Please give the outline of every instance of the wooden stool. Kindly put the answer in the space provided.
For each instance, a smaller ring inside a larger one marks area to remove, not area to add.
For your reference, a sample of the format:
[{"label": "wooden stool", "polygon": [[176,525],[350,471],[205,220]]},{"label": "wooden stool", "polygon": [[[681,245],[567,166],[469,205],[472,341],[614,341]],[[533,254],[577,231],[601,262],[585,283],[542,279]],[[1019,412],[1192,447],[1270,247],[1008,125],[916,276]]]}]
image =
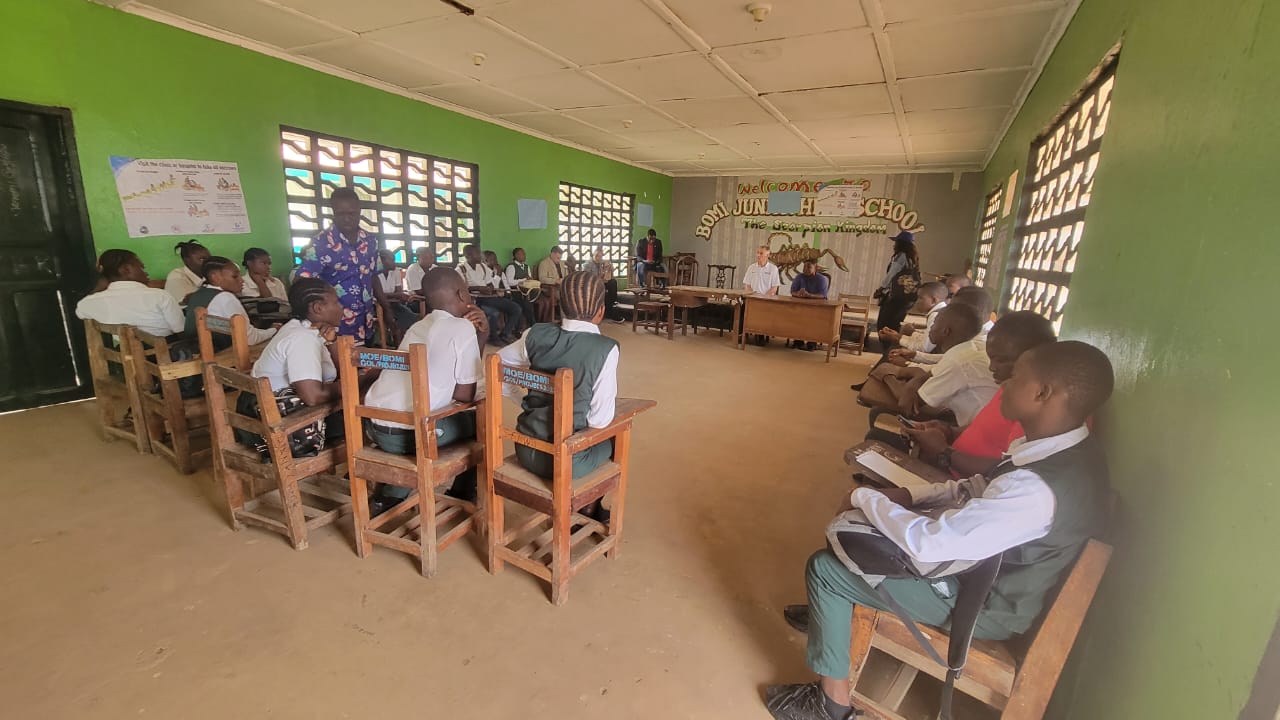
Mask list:
[{"label": "wooden stool", "polygon": [[[618,398],[613,421],[604,428],[573,432],[573,371],[561,368],[553,375],[504,364],[496,353],[486,360],[486,397],[495,399],[487,403],[484,411],[486,524],[489,568],[492,574],[501,570],[505,561],[551,583],[551,600],[556,606],[566,602],[568,581],[599,556],[616,557],[623,524],[628,474],[631,423],[636,415],[657,405],[654,401]],[[506,383],[552,396],[552,440],[548,442],[503,426],[502,384]],[[553,455],[553,480],[548,481],[523,468],[514,455],[503,457],[503,444],[507,440]],[[573,454],[613,438],[613,458],[576,483],[571,479]],[[577,513],[612,491],[613,501],[608,526]],[[532,510],[532,517],[514,529],[505,529],[504,502],[507,498]]]},{"label": "wooden stool", "polygon": [[[366,558],[374,545],[382,545],[419,558],[422,576],[430,578],[437,572],[438,553],[473,529],[476,516],[475,504],[437,493],[468,468],[478,468],[477,484],[483,469],[484,448],[480,440],[460,441],[441,449],[436,446],[436,423],[444,418],[481,407],[479,403],[454,403],[433,413],[430,409],[427,346],[413,343],[408,352],[355,348],[353,339],[345,335],[339,339],[338,370],[342,385],[348,467],[358,556]],[[412,380],[413,412],[405,412],[373,407],[360,402],[358,375],[362,367],[409,372]],[[364,419],[398,423],[416,428],[416,456],[392,454],[367,444],[362,425]],[[375,518],[369,518],[368,483],[382,483],[411,490],[407,497]]]},{"label": "wooden stool", "polygon": [[[84,321],[91,373],[101,429],[105,440],[110,441],[116,438],[123,438],[134,444],[139,452],[146,453],[152,451],[137,387],[137,375],[134,358],[126,334],[130,326],[117,324],[100,324],[93,320]],[[120,369],[112,374],[112,364]]]},{"label": "wooden stool", "polygon": [[[338,466],[345,458],[345,449],[342,443],[326,447],[314,456],[294,458],[290,450],[288,435],[340,409],[337,402],[313,407],[281,417],[269,381],[214,363],[205,365],[205,385],[209,407],[215,478],[223,483],[233,530],[241,530],[244,524],[251,524],[284,535],[296,550],[308,547],[308,531],[330,524],[351,511],[348,481],[335,476]],[[264,462],[256,448],[239,443],[232,428],[260,435],[269,449],[270,462]],[[243,392],[256,395],[260,418],[239,412],[236,401]],[[256,497],[245,498],[245,484],[251,487],[271,487],[275,489]]]},{"label": "wooden stool", "polygon": [[183,398],[182,380],[188,388],[198,387],[203,375],[203,362],[192,347],[190,352],[181,353],[185,359],[173,360],[174,349],[164,337],[155,336],[132,327],[127,333],[134,352],[138,391],[142,408],[142,418],[147,426],[152,452],[165,457],[183,474],[189,474],[212,453],[208,432],[208,407],[203,393]]}]

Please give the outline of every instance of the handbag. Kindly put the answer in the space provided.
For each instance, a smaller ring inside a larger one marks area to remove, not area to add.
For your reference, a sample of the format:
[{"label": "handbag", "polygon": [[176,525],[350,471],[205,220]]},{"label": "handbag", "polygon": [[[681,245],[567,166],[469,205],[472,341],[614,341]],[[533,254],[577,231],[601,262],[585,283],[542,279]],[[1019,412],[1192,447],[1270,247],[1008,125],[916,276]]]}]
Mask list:
[{"label": "handbag", "polygon": [[[310,424],[290,433],[288,439],[291,455],[295,458],[316,456],[325,448],[326,419],[322,418]],[[274,396],[279,414],[283,417],[303,410],[308,407],[290,386],[274,392]],[[237,441],[254,448],[258,452],[262,462],[267,463],[271,461],[269,446],[260,435],[236,428],[235,435]],[[237,404],[237,411],[242,414],[257,418],[261,417],[256,395],[245,392],[241,394]]]}]

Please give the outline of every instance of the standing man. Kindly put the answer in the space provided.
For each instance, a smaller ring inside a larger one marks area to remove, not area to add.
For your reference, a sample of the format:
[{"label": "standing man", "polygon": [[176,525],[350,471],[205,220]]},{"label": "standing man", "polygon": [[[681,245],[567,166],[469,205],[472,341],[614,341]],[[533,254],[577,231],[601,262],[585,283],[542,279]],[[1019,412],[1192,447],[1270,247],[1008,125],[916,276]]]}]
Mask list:
[{"label": "standing man", "polygon": [[[793,278],[790,289],[791,296],[796,298],[819,299],[827,300],[829,289],[829,279],[824,275],[817,272],[817,264],[813,261],[804,261],[802,273]],[[802,343],[796,339],[793,346],[797,349],[812,351],[816,349],[816,343],[811,341]]]},{"label": "standing man", "polygon": [[[780,286],[780,275],[777,266],[770,261],[770,249],[768,245],[762,245],[757,248],[756,254],[757,262],[748,266],[743,278],[743,287],[747,293],[760,296],[777,296]],[[756,344],[762,346],[767,345],[769,337],[761,335],[756,335]]]},{"label": "standing man", "polygon": [[359,228],[361,211],[359,198],[352,188],[339,188],[333,192],[330,201],[333,217],[333,223],[302,250],[302,260],[295,275],[300,278],[319,278],[334,287],[343,311],[337,333],[353,337],[357,344],[365,344],[372,335],[375,319],[373,304],[374,300],[383,306],[388,335],[398,336],[393,311],[380,283],[375,282],[378,260],[378,246],[377,237]]},{"label": "standing man", "polygon": [[605,317],[614,322],[623,322],[622,317],[616,307],[617,301],[618,287],[612,264],[603,258],[603,247],[597,246],[590,258],[583,265],[583,271],[591,273],[600,277],[604,284],[605,290]]},{"label": "standing man", "polygon": [[645,287],[645,280],[647,273],[651,271],[660,272],[666,272],[663,264],[663,246],[655,230],[651,228],[643,239],[638,243],[636,251],[637,261],[636,270],[639,287]]}]

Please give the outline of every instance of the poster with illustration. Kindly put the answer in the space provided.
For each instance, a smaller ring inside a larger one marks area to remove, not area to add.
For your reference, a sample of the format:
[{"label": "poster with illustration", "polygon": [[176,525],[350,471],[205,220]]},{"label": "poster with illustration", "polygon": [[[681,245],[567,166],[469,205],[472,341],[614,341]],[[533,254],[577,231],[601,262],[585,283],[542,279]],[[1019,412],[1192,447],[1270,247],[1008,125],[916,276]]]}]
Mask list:
[{"label": "poster with illustration", "polygon": [[142,159],[111,156],[110,161],[130,238],[171,235],[243,234],[251,231],[237,164],[228,162],[167,159]]},{"label": "poster with illustration", "polygon": [[824,184],[817,192],[813,214],[822,217],[857,217],[863,215],[863,195],[865,190],[869,189],[869,182],[863,181],[852,182],[846,181],[839,181],[828,184]]}]

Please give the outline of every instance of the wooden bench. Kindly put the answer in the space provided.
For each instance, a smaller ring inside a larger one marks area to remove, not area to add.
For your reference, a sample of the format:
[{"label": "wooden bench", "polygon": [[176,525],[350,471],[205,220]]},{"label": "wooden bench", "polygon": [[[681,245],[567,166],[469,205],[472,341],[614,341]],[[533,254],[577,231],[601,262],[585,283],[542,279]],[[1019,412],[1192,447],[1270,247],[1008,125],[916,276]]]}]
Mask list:
[{"label": "wooden bench", "polygon": [[[1012,643],[974,640],[964,671],[954,688],[1000,711],[1000,720],[1038,720],[1042,717],[1110,559],[1113,548],[1097,540],[1090,540],[1071,570],[1024,653],[1017,653]],[[942,680],[947,670],[932,660],[918,644],[908,629],[894,614],[854,605],[850,677],[855,705],[864,711],[864,717],[876,720],[904,720],[897,711],[919,671]],[[884,698],[874,699],[857,692],[857,685],[870,651],[873,646],[903,663]],[[923,625],[919,626],[940,656],[947,658],[949,638],[944,631]]]},{"label": "wooden bench", "polygon": [[183,397],[183,386],[198,388],[202,378],[204,364],[192,347],[189,359],[173,360],[173,348],[167,338],[154,335],[132,327],[126,333],[132,348],[143,421],[146,425],[152,452],[167,458],[182,474],[191,474],[198,464],[209,458],[212,453],[208,436],[208,407],[203,392]]},{"label": "wooden bench", "polygon": [[[84,320],[90,367],[100,424],[105,441],[121,438],[130,441],[142,453],[149,453],[151,448],[137,387],[137,375],[134,358],[127,337],[129,326],[118,324],[101,324],[91,320]],[[113,364],[121,369],[115,373],[110,370]]]},{"label": "wooden bench", "polygon": [[[419,558],[422,576],[433,577],[438,569],[438,553],[470,531],[476,522],[476,505],[438,492],[468,468],[478,468],[478,483],[485,455],[480,440],[458,441],[442,449],[437,446],[436,425],[441,419],[480,407],[482,403],[454,404],[435,412],[430,411],[427,346],[413,343],[408,352],[355,348],[352,337],[339,338],[339,376],[342,384],[348,467],[354,519],[357,554],[363,559],[378,544]],[[373,407],[360,402],[358,374],[364,368],[410,372],[414,410],[406,412]],[[392,454],[367,443],[361,423],[367,419],[409,425],[415,429],[416,454],[412,456]],[[375,518],[369,518],[368,484],[381,483],[409,489],[409,496]]]},{"label": "wooden bench", "polygon": [[[617,557],[623,524],[628,476],[631,427],[635,416],[657,405],[651,400],[618,398],[613,421],[606,427],[572,432],[573,394],[572,370],[560,369],[554,375],[503,364],[496,353],[486,360],[486,404],[484,413],[485,467],[484,484],[489,572],[499,572],[506,561],[550,583],[552,604],[561,605],[567,600],[568,581],[599,556]],[[537,392],[545,392],[553,397],[553,439],[549,442],[503,426],[503,382]],[[548,481],[523,468],[514,455],[503,457],[503,445],[506,440],[553,455],[553,479]],[[571,479],[573,454],[613,438],[613,458],[576,483]],[[612,506],[608,526],[580,514],[581,510],[612,492]],[[508,531],[505,526],[504,500],[511,500],[533,511],[528,519]]]},{"label": "wooden bench", "polygon": [[[335,475],[345,456],[343,444],[327,446],[315,456],[296,458],[291,454],[288,435],[338,410],[338,403],[331,403],[281,417],[268,381],[216,363],[207,363],[205,367],[205,384],[209,407],[215,478],[223,483],[232,528],[239,530],[248,523],[286,536],[295,549],[306,549],[310,531],[330,524],[352,511],[348,482]],[[240,443],[235,437],[235,428],[261,436],[269,449],[270,461],[266,463],[254,447]],[[244,414],[237,409],[238,397],[245,392],[256,395],[260,418]],[[254,487],[272,488],[260,495],[253,496]],[[246,500],[246,485],[251,492]]]}]

